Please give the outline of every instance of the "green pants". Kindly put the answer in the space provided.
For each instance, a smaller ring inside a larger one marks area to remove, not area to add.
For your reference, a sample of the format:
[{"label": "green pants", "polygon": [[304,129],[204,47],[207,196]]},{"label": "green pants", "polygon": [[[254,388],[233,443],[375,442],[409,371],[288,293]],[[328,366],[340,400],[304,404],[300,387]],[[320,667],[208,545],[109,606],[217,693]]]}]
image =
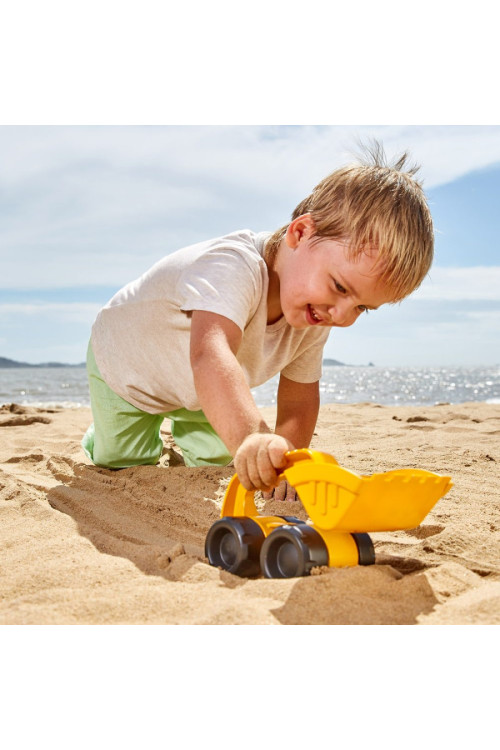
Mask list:
[{"label": "green pants", "polygon": [[96,465],[115,469],[147,464],[156,464],[162,454],[163,442],[160,436],[160,428],[165,418],[171,419],[171,432],[176,444],[180,447],[187,466],[217,465],[224,466],[230,463],[232,458],[223,442],[213,429],[202,411],[190,411],[184,408],[161,414],[149,414],[135,407],[116,394],[103,380],[96,363],[90,342],[87,354],[87,368],[91,405],[94,422],[87,431],[82,441],[82,446],[86,454]]}]

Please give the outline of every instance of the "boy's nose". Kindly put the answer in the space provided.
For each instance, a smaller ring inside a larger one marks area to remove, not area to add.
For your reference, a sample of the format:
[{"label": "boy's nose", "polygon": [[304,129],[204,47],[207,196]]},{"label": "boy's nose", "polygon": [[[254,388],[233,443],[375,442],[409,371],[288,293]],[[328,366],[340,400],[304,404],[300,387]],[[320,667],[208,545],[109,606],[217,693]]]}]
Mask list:
[{"label": "boy's nose", "polygon": [[337,326],[350,326],[354,321],[356,317],[352,314],[352,310],[346,299],[338,302],[327,310],[328,312],[333,324]]}]

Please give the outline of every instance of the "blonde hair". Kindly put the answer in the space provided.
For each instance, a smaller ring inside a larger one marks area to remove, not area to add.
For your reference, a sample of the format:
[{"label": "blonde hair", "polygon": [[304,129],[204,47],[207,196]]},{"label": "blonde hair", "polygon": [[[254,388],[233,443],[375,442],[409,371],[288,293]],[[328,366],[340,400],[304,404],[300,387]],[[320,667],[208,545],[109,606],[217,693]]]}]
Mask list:
[{"label": "blonde hair", "polygon": [[[381,270],[381,278],[391,289],[394,303],[400,301],[418,287],[428,272],[433,261],[434,238],[431,214],[420,182],[414,178],[419,166],[409,166],[406,152],[392,164],[388,164],[381,144],[374,140],[370,145],[362,146],[363,153],[358,163],[338,169],[321,181],[295,209],[292,215],[292,220],[309,213],[313,222],[314,240],[328,239],[345,241],[348,259],[354,260],[363,252],[373,247],[378,250]],[[271,267],[289,224],[273,233],[266,246],[266,259]]]}]

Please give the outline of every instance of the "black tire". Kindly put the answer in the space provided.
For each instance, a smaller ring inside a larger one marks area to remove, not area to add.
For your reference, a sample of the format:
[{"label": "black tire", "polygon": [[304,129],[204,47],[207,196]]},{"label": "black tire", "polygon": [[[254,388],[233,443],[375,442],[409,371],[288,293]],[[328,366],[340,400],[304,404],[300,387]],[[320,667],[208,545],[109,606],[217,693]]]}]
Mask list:
[{"label": "black tire", "polygon": [[375,553],[373,543],[370,537],[367,533],[351,533],[356,543],[358,550],[359,565],[371,565],[375,563]]},{"label": "black tire", "polygon": [[260,552],[260,563],[262,571],[267,578],[289,578],[309,575],[312,568],[316,566],[328,565],[328,551],[325,543],[320,534],[303,522],[293,526],[285,525],[275,530],[265,539]]},{"label": "black tire", "polygon": [[264,533],[256,522],[246,517],[224,517],[212,525],[207,535],[205,543],[205,554],[211,565],[222,568],[227,571],[236,575],[249,577],[258,575],[260,571],[260,564],[259,560],[260,550],[265,538]]}]

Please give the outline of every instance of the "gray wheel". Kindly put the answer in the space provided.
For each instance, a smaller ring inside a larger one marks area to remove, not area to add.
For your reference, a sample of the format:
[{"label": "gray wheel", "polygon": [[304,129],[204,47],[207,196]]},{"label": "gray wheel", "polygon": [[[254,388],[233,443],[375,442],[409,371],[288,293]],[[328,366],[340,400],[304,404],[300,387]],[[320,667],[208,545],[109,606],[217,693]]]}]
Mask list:
[{"label": "gray wheel", "polygon": [[212,525],[207,535],[205,543],[205,553],[211,565],[222,568],[231,573],[241,576],[257,576],[260,572],[260,565],[259,558],[260,550],[264,540],[264,534],[258,524],[248,517],[224,517]]},{"label": "gray wheel", "polygon": [[262,546],[260,556],[261,570],[267,578],[288,578],[308,575],[313,567],[323,565],[328,565],[328,551],[325,543],[320,534],[306,524],[302,522],[295,525],[284,525],[275,530],[267,537]]}]

